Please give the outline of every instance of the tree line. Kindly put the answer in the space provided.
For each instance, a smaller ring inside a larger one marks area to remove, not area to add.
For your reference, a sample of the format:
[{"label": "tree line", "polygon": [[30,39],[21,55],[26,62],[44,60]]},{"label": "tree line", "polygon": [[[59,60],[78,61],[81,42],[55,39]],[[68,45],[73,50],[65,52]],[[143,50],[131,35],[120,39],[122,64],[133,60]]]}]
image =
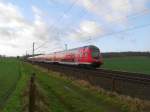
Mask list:
[{"label": "tree line", "polygon": [[107,58],[116,57],[120,57],[133,56],[145,56],[150,57],[150,52],[110,52],[106,53],[102,53],[102,56]]}]

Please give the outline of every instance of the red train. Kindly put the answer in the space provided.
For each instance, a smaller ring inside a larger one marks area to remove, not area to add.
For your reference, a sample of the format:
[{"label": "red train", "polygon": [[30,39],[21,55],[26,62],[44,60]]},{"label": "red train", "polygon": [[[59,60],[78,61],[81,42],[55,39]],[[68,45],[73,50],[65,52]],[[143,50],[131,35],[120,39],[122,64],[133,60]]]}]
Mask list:
[{"label": "red train", "polygon": [[70,50],[57,52],[45,55],[41,55],[30,57],[29,56],[28,60],[33,61],[39,62],[56,63],[64,64],[79,65],[87,66],[98,67],[103,64],[102,58],[99,48],[95,46],[91,45],[87,46],[71,49]]}]

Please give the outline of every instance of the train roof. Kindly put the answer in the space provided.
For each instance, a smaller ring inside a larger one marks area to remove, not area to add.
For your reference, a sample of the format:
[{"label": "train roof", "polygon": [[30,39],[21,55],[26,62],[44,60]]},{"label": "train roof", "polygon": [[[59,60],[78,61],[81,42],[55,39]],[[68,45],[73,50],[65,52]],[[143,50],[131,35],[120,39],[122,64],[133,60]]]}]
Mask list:
[{"label": "train roof", "polygon": [[[66,51],[78,50],[76,49],[87,48],[93,48],[100,49],[94,45],[86,45],[88,46],[84,46],[71,49],[70,49]],[[50,55],[54,53],[66,52],[65,51],[65,50],[61,51],[55,52],[48,54],[43,54],[30,57],[28,58],[33,58],[34,57],[35,58],[40,57],[44,57],[48,55]]]},{"label": "train roof", "polygon": [[[85,46],[74,48],[68,50],[66,51],[78,50],[76,49],[87,48],[95,48],[100,49],[94,45],[88,45],[86,46]],[[55,53],[61,52],[65,52],[65,50],[56,52]]]}]

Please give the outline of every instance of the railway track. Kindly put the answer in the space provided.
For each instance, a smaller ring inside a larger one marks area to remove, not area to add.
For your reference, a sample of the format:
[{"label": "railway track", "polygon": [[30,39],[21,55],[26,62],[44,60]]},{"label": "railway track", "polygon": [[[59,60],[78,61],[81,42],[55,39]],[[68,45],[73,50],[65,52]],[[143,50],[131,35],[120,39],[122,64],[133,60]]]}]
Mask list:
[{"label": "railway track", "polygon": [[130,75],[129,74],[134,77],[145,78],[150,79],[150,74],[146,74],[133,72],[121,71],[111,70],[99,68],[98,70],[104,72],[116,74],[126,75]]},{"label": "railway track", "polygon": [[150,85],[150,75],[146,74],[139,73],[135,73],[120,71],[106,70],[104,69],[97,69],[98,72],[105,75],[109,75],[111,79],[112,78],[115,78],[119,80],[126,80],[131,81],[137,83],[145,84],[146,85]]},{"label": "railway track", "polygon": [[96,69],[84,68],[72,66],[57,65],[46,63],[33,63],[35,64],[51,70],[59,72],[64,75],[78,79],[87,81],[91,84],[95,86],[103,88],[110,91],[114,91],[120,94],[128,95],[134,97],[142,99],[150,100],[150,75],[143,74],[137,73],[124,72],[120,71],[116,71],[101,69]]}]

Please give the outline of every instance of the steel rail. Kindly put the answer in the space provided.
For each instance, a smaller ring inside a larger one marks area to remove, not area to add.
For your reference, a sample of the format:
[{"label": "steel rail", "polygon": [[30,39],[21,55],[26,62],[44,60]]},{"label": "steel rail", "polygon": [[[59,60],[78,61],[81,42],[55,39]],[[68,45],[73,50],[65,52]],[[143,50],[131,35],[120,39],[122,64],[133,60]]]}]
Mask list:
[{"label": "steel rail", "polygon": [[80,71],[83,71],[88,72],[93,74],[91,75],[94,75],[98,77],[102,77],[115,79],[120,80],[128,81],[132,81],[136,83],[142,83],[140,84],[150,85],[150,75],[144,74],[141,73],[141,76],[140,73],[133,73],[129,72],[115,71],[111,70],[99,69],[89,69],[85,68],[81,67],[83,68],[73,66],[59,65],[55,65],[47,63],[42,63],[43,65],[46,64],[44,65],[49,65],[49,67],[47,66],[44,67],[49,68],[50,68],[50,66],[60,67],[63,68],[64,72],[66,70],[70,70],[70,69],[74,70],[78,70],[79,71],[78,73],[80,73]]},{"label": "steel rail", "polygon": [[84,80],[88,81],[91,85],[98,87],[103,88],[109,91],[114,91],[120,94],[128,95],[129,96],[138,98],[143,99],[150,100],[150,95],[149,97],[150,91],[150,79],[149,75],[137,73],[124,72],[120,71],[116,71],[101,69],[95,69],[79,67],[64,65],[53,64],[47,63],[31,63],[40,66],[49,70],[59,72],[60,74],[65,76],[74,78],[78,80]]}]

